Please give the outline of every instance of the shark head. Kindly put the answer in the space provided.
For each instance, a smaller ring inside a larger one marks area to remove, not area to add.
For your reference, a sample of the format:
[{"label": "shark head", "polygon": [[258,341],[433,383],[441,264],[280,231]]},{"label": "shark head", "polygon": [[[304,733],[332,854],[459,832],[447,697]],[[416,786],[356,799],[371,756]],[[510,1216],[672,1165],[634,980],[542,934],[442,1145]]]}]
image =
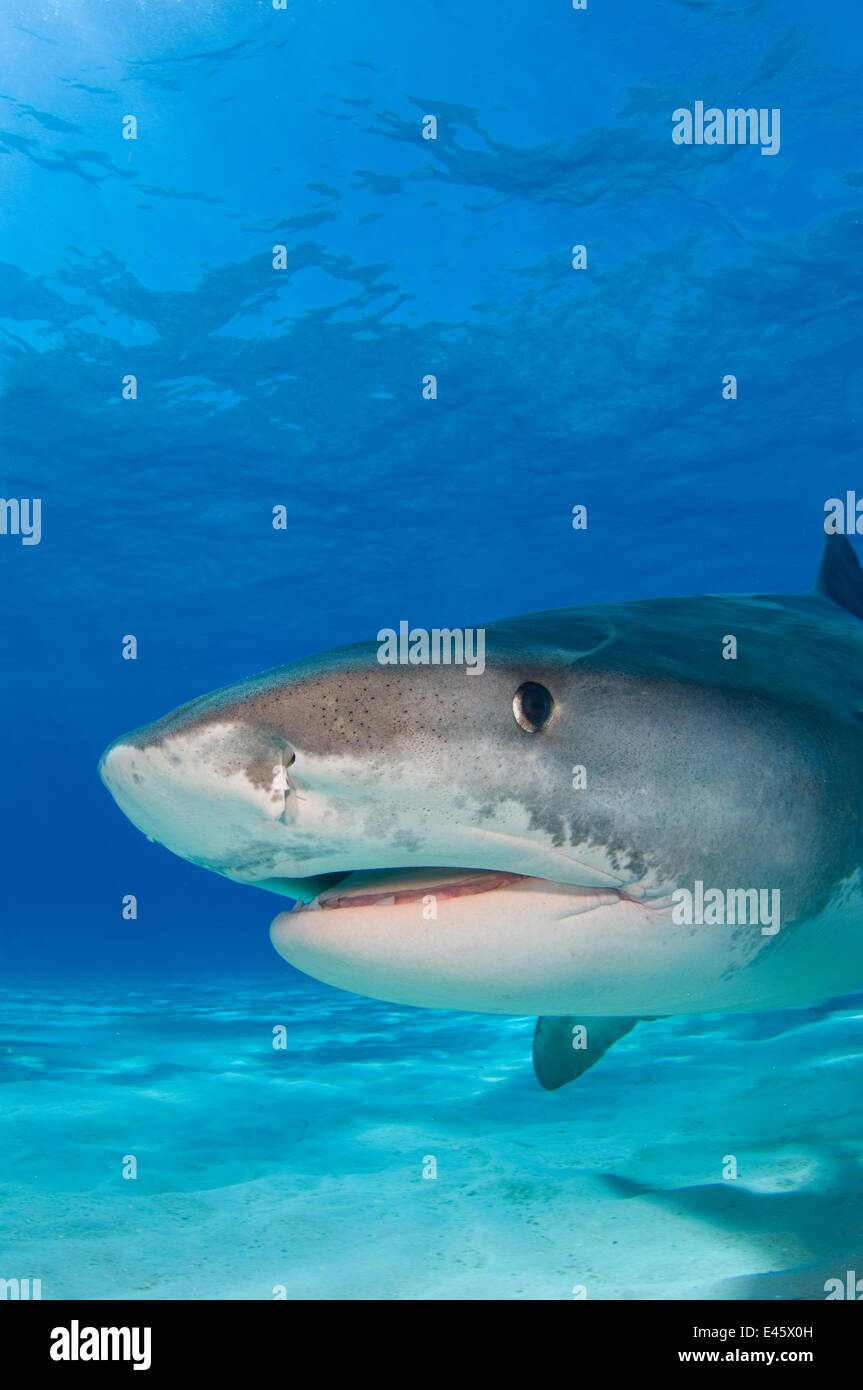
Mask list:
[{"label": "shark head", "polygon": [[[245,680],[192,702],[109,746],[100,763],[101,777],[123,811],[145,834],[196,865],[297,900],[270,928],[275,948],[297,968],[339,987],[395,1002],[513,1014],[622,1014],[760,1005],[746,968],[776,943],[756,929],[700,933],[673,920],[674,893],[694,883],[781,891],[786,922],[816,917],[859,864],[860,722],[828,690],[859,658],[858,624],[821,593],[801,598],[664,600],[535,614],[486,627],[484,668],[402,657],[382,664],[376,642],[347,647]],[[820,640],[820,702],[812,703],[802,645]],[[729,633],[744,647],[740,658],[726,659]]]},{"label": "shark head", "polygon": [[[484,670],[454,664],[380,664],[377,643],[360,644],[266,673],[203,697],[112,743],[100,762],[101,777],[122,810],[147,836],[200,867],[298,899],[297,908],[276,918],[271,939],[285,958],[319,978],[367,994],[414,1003],[515,1012],[536,1004],[534,987],[514,988],[534,957],[539,927],[623,902],[619,889],[639,900],[659,890],[634,833],[624,833],[613,803],[621,801],[628,775],[610,680],[576,669],[571,645],[559,647],[543,631],[487,629]],[[583,807],[580,766],[595,760],[604,741],[604,813]],[[604,641],[606,626],[587,623],[579,639],[586,651]]]}]

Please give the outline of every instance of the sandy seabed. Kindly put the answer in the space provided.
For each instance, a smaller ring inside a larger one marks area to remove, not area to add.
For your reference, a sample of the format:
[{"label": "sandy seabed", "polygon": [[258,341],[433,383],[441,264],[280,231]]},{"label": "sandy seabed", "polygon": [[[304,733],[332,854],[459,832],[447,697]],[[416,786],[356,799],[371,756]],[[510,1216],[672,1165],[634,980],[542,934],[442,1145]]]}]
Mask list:
[{"label": "sandy seabed", "polygon": [[[819,1008],[767,1015],[682,1017],[641,1024],[580,1080],[552,1094],[538,1088],[529,1062],[533,1020],[421,1011],[375,1003],[320,987],[291,973],[283,985],[231,980],[130,988],[128,984],[3,991],[0,1045],[0,1278],[41,1279],[44,1299],[572,1299],[578,1286],[592,1299],[823,1299],[825,1280],[863,1269],[863,997]],[[285,1025],[285,1048],[272,1046],[277,1026]]]}]

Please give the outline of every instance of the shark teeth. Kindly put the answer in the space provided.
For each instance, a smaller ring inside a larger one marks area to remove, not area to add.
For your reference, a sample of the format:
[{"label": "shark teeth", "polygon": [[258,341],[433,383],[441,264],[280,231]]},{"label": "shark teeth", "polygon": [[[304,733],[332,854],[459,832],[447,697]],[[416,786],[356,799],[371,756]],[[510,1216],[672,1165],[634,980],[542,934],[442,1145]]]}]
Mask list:
[{"label": "shark teeth", "polygon": [[545,885],[546,890],[565,894],[570,909],[564,916],[573,917],[628,900],[640,906],[661,906],[662,900],[648,902],[628,897],[627,892],[605,887],[556,883],[523,875],[499,871],[430,868],[418,869],[358,871],[347,874],[337,882],[324,889],[309,903],[298,902],[293,911],[356,909],[372,907],[382,909],[409,903],[422,903],[433,897],[438,901],[486,893],[502,888],[533,884],[540,892]]},{"label": "shark teeth", "polygon": [[[382,883],[379,891],[375,891],[372,885],[367,891],[348,893],[333,891],[330,896],[321,896],[318,902],[322,909],[354,908],[371,906],[387,907],[410,902],[421,902],[429,895],[441,900],[493,891],[507,883],[520,880],[521,876],[506,873],[484,872],[473,873],[455,870],[421,870],[385,875],[389,882]],[[368,875],[371,886],[380,875]],[[402,882],[392,883],[393,877],[400,878]],[[356,877],[362,881],[362,875]]]}]

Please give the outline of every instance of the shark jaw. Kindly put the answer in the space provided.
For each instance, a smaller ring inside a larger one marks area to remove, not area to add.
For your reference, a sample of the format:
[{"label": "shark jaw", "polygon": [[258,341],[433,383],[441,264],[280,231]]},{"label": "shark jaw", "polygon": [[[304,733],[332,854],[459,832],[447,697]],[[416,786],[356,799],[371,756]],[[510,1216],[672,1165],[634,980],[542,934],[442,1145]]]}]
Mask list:
[{"label": "shark jaw", "polygon": [[270,927],[271,941],[280,955],[301,971],[337,988],[394,1003],[505,1014],[542,1012],[561,1013],[576,988],[587,1010],[597,1009],[611,986],[623,994],[642,987],[628,958],[635,941],[653,938],[659,921],[671,918],[667,899],[642,901],[616,889],[559,882],[493,869],[437,868],[353,872],[326,884],[314,898],[278,915]]}]

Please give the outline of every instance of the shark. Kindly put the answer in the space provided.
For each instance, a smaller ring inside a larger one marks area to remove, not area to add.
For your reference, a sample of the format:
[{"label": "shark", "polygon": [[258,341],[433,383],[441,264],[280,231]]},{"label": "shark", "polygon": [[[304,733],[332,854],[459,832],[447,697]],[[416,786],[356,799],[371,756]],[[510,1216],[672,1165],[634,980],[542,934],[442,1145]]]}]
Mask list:
[{"label": "shark", "polygon": [[[849,540],[829,534],[814,590],[802,595],[742,595],[644,599],[532,613],[485,625],[485,666],[481,674],[454,663],[381,662],[379,645],[370,640],[311,656],[204,695],[111,743],[100,760],[100,776],[121,810],[146,836],[200,867],[294,901],[271,922],[274,948],[297,969],[341,990],[400,1004],[506,1015],[537,1015],[532,1058],[539,1084],[551,1091],[580,1075],[638,1023],[670,1015],[798,1008],[863,989],[863,573]],[[781,913],[746,912],[768,894]],[[687,912],[700,893],[714,911]]]}]

